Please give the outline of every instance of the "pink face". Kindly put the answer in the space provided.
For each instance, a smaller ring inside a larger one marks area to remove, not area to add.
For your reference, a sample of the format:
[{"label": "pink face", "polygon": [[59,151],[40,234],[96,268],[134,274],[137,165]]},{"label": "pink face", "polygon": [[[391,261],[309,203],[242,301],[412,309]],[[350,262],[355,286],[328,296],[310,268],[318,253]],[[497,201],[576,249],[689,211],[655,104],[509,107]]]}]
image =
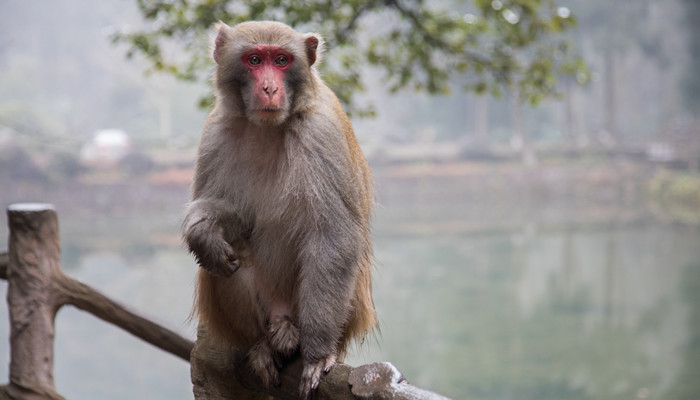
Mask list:
[{"label": "pink face", "polygon": [[242,55],[242,61],[249,71],[253,82],[253,110],[261,119],[274,119],[284,112],[286,105],[286,97],[284,81],[285,71],[293,62],[293,55],[281,47],[272,45],[256,45]]}]

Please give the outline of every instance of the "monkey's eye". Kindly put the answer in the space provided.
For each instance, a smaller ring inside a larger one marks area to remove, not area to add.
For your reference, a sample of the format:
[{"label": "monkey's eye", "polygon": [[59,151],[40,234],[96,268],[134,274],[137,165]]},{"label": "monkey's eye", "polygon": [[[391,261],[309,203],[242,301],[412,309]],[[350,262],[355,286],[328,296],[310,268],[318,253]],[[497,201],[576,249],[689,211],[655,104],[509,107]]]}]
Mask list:
[{"label": "monkey's eye", "polygon": [[283,55],[279,55],[275,60],[274,62],[279,66],[284,66],[288,64],[288,59],[287,57]]},{"label": "monkey's eye", "polygon": [[254,55],[249,57],[248,62],[249,64],[254,66],[259,65],[263,62],[262,61],[260,57],[256,55]]}]

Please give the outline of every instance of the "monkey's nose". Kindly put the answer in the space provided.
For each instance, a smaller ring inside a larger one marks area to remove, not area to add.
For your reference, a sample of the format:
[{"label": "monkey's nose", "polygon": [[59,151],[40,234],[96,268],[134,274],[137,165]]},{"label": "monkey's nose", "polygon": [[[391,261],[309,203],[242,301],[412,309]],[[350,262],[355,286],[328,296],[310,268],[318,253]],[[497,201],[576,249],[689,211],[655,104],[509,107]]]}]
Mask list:
[{"label": "monkey's nose", "polygon": [[272,96],[277,93],[278,89],[279,88],[275,85],[271,85],[265,84],[263,87],[263,91],[270,96]]}]

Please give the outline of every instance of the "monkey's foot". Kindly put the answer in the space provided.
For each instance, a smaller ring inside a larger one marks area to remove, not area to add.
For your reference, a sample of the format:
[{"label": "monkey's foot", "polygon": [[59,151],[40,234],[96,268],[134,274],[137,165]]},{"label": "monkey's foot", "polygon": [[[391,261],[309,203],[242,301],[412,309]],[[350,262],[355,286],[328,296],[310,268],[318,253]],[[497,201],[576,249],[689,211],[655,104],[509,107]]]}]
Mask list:
[{"label": "monkey's foot", "polygon": [[327,374],[336,363],[337,359],[337,355],[333,354],[325,359],[315,363],[304,363],[301,379],[300,390],[299,394],[302,399],[310,399],[311,393],[314,390],[319,386],[322,371]]},{"label": "monkey's foot", "polygon": [[271,384],[277,387],[280,383],[279,373],[275,365],[271,350],[266,340],[263,339],[251,348],[248,353],[248,360],[251,368],[257,376],[259,376],[263,384],[269,387]]},{"label": "monkey's foot", "polygon": [[270,345],[277,352],[284,356],[290,356],[299,348],[299,330],[292,322],[290,318],[286,316],[282,316],[275,319],[269,326],[268,334]]}]

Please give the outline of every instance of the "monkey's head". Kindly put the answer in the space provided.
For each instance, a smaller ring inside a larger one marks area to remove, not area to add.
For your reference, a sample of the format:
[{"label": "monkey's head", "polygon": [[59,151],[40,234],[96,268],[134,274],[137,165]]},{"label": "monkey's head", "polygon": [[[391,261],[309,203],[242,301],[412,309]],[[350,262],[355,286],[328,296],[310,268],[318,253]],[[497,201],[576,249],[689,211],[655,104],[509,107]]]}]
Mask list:
[{"label": "monkey's head", "polygon": [[222,23],[218,24],[218,31],[212,56],[217,64],[215,82],[219,97],[223,97],[224,104],[235,109],[236,113],[259,125],[280,125],[291,115],[303,110],[309,100],[301,100],[300,93],[307,93],[314,84],[314,66],[320,53],[321,38],[315,34],[301,34],[283,23],[265,21],[267,22],[247,22],[230,27]]}]

